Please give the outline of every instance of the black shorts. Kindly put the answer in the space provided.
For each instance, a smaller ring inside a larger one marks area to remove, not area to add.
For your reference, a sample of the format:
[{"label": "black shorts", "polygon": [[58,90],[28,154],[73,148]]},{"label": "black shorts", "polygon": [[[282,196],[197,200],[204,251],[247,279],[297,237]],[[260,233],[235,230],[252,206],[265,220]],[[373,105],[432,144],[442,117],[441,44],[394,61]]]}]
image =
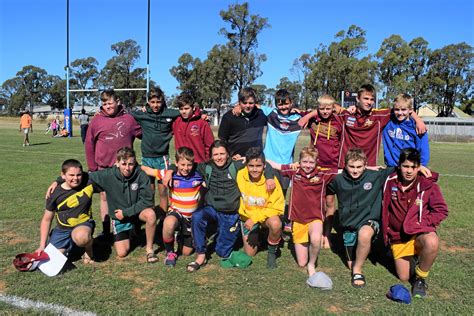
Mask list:
[{"label": "black shorts", "polygon": [[193,248],[193,241],[191,227],[191,219],[186,218],[182,216],[179,212],[176,211],[172,211],[167,214],[167,216],[172,216],[176,218],[177,219],[179,224],[176,230],[178,232],[178,236],[177,239],[178,243],[184,246],[191,248]]}]

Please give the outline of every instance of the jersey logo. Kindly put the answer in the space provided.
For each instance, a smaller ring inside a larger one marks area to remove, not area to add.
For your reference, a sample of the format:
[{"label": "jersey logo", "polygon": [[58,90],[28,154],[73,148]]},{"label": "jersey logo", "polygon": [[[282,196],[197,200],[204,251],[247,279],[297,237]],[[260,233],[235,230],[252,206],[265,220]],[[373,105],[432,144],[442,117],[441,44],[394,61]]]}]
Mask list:
[{"label": "jersey logo", "polygon": [[168,122],[168,123],[172,121],[172,118],[166,118],[166,122]]},{"label": "jersey logo", "polygon": [[193,136],[199,136],[199,126],[195,125],[192,125],[190,129],[190,135]]},{"label": "jersey logo", "polygon": [[320,177],[316,176],[310,179],[311,184],[312,183],[316,183],[320,181]]},{"label": "jersey logo", "polygon": [[138,183],[132,183],[131,188],[132,191],[136,191],[138,188]]},{"label": "jersey logo", "polygon": [[398,189],[396,186],[392,186],[391,189],[391,194],[392,200],[396,200],[398,199],[397,195]]},{"label": "jersey logo", "polygon": [[375,122],[369,119],[367,119],[364,123],[363,127],[364,126],[365,127],[369,127],[373,125],[374,123]]},{"label": "jersey logo", "polygon": [[372,183],[370,182],[366,182],[368,183],[364,183],[363,188],[363,189],[367,191],[372,189]]},{"label": "jersey logo", "polygon": [[350,127],[354,127],[356,120],[356,118],[354,117],[348,117],[346,122],[346,126]]},{"label": "jersey logo", "polygon": [[281,122],[280,127],[281,130],[288,130],[289,128],[289,124],[286,122]]},{"label": "jersey logo", "polygon": [[173,187],[179,187],[180,185],[180,181],[178,180],[173,180]]}]

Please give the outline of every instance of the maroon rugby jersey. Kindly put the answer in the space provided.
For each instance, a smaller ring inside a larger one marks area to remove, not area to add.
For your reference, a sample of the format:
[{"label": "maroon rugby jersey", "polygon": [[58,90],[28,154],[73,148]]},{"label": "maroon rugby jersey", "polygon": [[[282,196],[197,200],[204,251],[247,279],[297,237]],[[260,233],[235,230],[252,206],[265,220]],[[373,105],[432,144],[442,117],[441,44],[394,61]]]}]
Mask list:
[{"label": "maroon rugby jersey", "polygon": [[318,151],[318,166],[325,168],[337,168],[339,164],[340,156],[339,157],[340,152],[341,140],[344,128],[344,115],[333,115],[325,120],[319,117],[319,115],[309,121],[308,127],[310,131],[311,143]]},{"label": "maroon rugby jersey", "polygon": [[377,166],[377,156],[378,158],[383,129],[390,120],[391,109],[373,109],[367,114],[361,114],[359,110],[354,114],[351,114],[346,111],[342,114],[344,117],[344,130],[341,145],[339,168],[344,168],[344,158],[349,149],[354,148],[361,148],[368,157],[367,166]]},{"label": "maroon rugby jersey", "polygon": [[337,169],[321,169],[318,167],[308,175],[302,169],[291,170],[290,165],[281,165],[281,175],[290,177],[292,181],[290,204],[289,205],[289,219],[298,223],[305,224],[318,219],[323,221],[325,217],[325,209],[326,205],[325,201],[327,184],[337,175]]}]

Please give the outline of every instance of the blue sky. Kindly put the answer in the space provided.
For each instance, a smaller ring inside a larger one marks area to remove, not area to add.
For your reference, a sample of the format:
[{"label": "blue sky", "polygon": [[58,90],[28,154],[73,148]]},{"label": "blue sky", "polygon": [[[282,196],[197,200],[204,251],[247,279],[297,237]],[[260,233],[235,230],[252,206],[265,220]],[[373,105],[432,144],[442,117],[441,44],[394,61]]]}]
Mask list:
[{"label": "blue sky", "polygon": [[[471,0],[391,1],[375,0],[345,1],[339,0],[255,0],[249,2],[251,13],[268,18],[272,28],[264,29],[259,38],[259,52],[267,55],[268,60],[262,65],[263,75],[256,82],[273,88],[284,75],[295,80],[290,71],[294,60],[305,53],[313,53],[320,43],[329,44],[339,30],[347,30],[350,25],[356,24],[366,31],[368,53],[376,53],[383,40],[393,34],[399,34],[407,41],[420,36],[427,40],[432,50],[449,44],[465,42],[474,47],[474,6]],[[66,0],[0,0],[0,84],[12,77],[25,65],[33,65],[46,69],[49,73],[65,77],[64,67],[66,63]],[[218,13],[236,1],[214,0],[151,0],[151,28],[150,61],[151,79],[159,83],[168,95],[180,92],[176,89],[177,83],[168,71],[176,64],[179,57],[186,52],[203,60],[214,44],[224,43],[225,39],[217,32],[225,25]],[[130,38],[137,41],[142,48],[142,57],[137,66],[146,67],[146,52],[147,0],[70,0],[70,60],[92,56],[98,59],[101,68],[112,55],[110,45]]]}]

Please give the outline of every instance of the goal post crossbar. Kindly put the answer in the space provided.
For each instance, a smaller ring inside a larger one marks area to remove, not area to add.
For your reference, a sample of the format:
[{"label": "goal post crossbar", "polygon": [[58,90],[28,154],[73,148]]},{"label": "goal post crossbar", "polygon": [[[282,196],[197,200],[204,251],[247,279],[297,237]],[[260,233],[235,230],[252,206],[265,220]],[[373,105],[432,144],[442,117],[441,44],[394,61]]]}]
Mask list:
[{"label": "goal post crossbar", "polygon": [[[104,91],[107,89],[69,89],[68,92],[95,92]],[[146,91],[149,89],[145,88],[110,88],[113,89],[115,91]]]}]

